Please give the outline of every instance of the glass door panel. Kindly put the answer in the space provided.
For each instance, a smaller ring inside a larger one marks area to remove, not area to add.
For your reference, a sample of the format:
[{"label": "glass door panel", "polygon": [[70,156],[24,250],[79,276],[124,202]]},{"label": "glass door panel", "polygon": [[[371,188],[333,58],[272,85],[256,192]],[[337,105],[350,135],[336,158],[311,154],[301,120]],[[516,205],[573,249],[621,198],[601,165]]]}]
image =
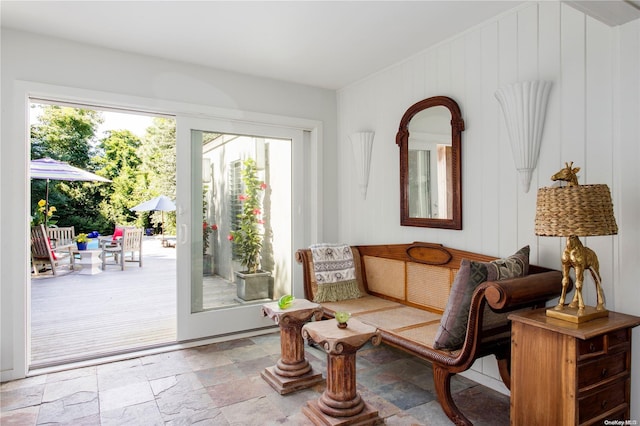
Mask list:
[{"label": "glass door panel", "polygon": [[[212,336],[273,326],[272,322],[261,315],[261,306],[286,294],[292,294],[294,242],[293,212],[294,208],[293,161],[297,145],[302,143],[303,131],[283,128],[261,126],[245,123],[189,119],[178,119],[178,207],[177,216],[179,231],[178,248],[178,340]],[[235,273],[245,271],[248,266],[242,264],[242,249],[247,247],[240,238],[248,223],[239,216],[244,212],[254,222],[251,236],[257,235],[261,243],[259,262],[260,269],[269,273],[261,283],[240,283]],[[248,171],[253,179],[247,182]],[[253,290],[254,284],[263,287]],[[256,190],[251,190],[251,181]]]}]

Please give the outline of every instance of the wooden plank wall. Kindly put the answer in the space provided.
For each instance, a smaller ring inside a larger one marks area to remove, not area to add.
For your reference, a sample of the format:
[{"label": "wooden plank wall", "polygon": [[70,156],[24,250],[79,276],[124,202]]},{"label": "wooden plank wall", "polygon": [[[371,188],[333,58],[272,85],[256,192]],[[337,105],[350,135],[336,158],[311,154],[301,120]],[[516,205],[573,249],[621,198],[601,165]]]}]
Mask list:
[{"label": "wooden plank wall", "polygon": [[[612,191],[614,208],[620,231],[619,236],[586,238],[586,244],[598,253],[608,307],[640,316],[640,307],[631,302],[640,270],[637,254],[640,250],[640,188],[639,166],[640,162],[640,23],[636,21],[617,27],[610,27],[561,2],[530,2],[389,68],[338,91],[338,152],[340,191],[339,235],[343,241],[352,244],[381,244],[426,241],[440,243],[450,247],[497,256],[507,256],[528,243],[532,248],[531,262],[558,269],[564,241],[560,238],[534,236],[534,223],[537,188],[551,185],[550,176],[570,160],[581,168],[580,183],[608,184]],[[406,108],[419,100],[436,95],[452,96],[460,105],[466,126],[463,136],[463,231],[455,231],[399,226],[399,157],[395,137],[399,121]],[[520,189],[504,121],[494,93],[502,84],[542,78],[553,82],[547,113],[539,162],[527,194]],[[348,138],[349,134],[366,129],[376,131],[367,200],[359,198]],[[634,367],[633,393],[640,394],[640,364]],[[483,362],[476,370],[497,378],[492,363]],[[595,303],[595,291],[590,281],[584,291],[589,303]]]}]

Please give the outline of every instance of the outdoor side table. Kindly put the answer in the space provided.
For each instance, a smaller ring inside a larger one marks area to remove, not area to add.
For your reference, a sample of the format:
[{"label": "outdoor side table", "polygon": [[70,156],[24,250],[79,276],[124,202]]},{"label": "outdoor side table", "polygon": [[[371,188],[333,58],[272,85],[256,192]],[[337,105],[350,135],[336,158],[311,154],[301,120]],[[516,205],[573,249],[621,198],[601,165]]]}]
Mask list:
[{"label": "outdoor side table", "polygon": [[267,303],[262,308],[263,315],[273,319],[280,329],[281,357],[274,366],[266,368],[261,375],[272,387],[282,395],[315,385],[323,380],[321,373],[315,372],[305,357],[304,348],[304,343],[301,332],[302,326],[313,317],[318,321],[322,316],[322,309],[319,304],[311,302],[305,299],[295,299],[289,307],[284,309],[280,309],[277,302]]},{"label": "outdoor side table", "polygon": [[102,272],[101,267],[101,260],[100,256],[103,251],[99,249],[95,250],[76,250],[73,250],[73,256],[76,256],[75,263],[76,267],[80,266],[79,274],[92,275],[97,274]]},{"label": "outdoor side table", "polygon": [[381,420],[377,411],[369,404],[362,399],[356,388],[356,352],[370,340],[374,346],[381,343],[381,333],[375,328],[353,318],[349,320],[347,328],[338,328],[337,321],[333,320],[320,321],[307,324],[302,328],[302,337],[309,338],[323,347],[327,354],[327,378],[326,389],[318,400],[308,401],[301,411],[316,425],[372,425]]}]

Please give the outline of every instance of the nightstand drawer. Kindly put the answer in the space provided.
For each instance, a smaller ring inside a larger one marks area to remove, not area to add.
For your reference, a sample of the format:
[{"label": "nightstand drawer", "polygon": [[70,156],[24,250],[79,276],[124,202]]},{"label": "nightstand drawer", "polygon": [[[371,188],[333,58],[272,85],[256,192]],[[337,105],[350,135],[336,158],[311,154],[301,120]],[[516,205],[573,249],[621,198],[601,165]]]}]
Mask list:
[{"label": "nightstand drawer", "polygon": [[586,340],[580,340],[578,343],[578,351],[579,359],[584,359],[606,353],[619,346],[629,344],[629,330],[617,330],[613,332]]},{"label": "nightstand drawer", "polygon": [[594,385],[609,378],[624,372],[627,370],[627,352],[621,352],[610,356],[601,357],[592,361],[585,362],[578,364],[578,386],[579,390],[589,386]]},{"label": "nightstand drawer", "polygon": [[605,349],[604,338],[604,334],[587,340],[578,340],[578,350],[579,358],[588,355],[592,355],[603,354]]},{"label": "nightstand drawer", "polygon": [[610,351],[618,346],[623,345],[628,345],[630,340],[630,330],[619,330],[612,333],[607,334],[608,342],[607,344],[609,352]]},{"label": "nightstand drawer", "polygon": [[582,424],[590,419],[610,410],[618,408],[618,411],[624,411],[626,407],[626,381],[619,381],[612,385],[604,388],[600,391],[588,397],[583,398],[579,402],[579,423]]}]

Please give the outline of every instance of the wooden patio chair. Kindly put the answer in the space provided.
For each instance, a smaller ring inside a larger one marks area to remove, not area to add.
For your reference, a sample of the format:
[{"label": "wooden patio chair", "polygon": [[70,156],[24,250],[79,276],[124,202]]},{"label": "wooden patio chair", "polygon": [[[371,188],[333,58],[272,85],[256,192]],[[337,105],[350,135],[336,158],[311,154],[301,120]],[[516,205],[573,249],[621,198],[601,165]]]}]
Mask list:
[{"label": "wooden patio chair", "polygon": [[40,268],[50,266],[53,276],[57,275],[56,267],[66,262],[69,262],[69,267],[72,271],[74,264],[74,258],[71,246],[64,247],[59,249],[52,249],[50,240],[43,224],[31,227],[31,250],[33,271],[36,276],[41,272]]},{"label": "wooden patio chair", "polygon": [[126,262],[135,262],[139,263],[139,267],[142,267],[142,239],[144,230],[141,228],[124,227],[122,238],[116,241],[112,244],[107,244],[102,247],[102,269],[105,270],[107,263],[107,258],[112,257],[115,263],[121,266],[121,270],[124,270]]},{"label": "wooden patio chair", "polygon": [[68,227],[47,227],[47,234],[53,250],[58,251],[71,249],[75,248],[75,229],[73,225]]}]

